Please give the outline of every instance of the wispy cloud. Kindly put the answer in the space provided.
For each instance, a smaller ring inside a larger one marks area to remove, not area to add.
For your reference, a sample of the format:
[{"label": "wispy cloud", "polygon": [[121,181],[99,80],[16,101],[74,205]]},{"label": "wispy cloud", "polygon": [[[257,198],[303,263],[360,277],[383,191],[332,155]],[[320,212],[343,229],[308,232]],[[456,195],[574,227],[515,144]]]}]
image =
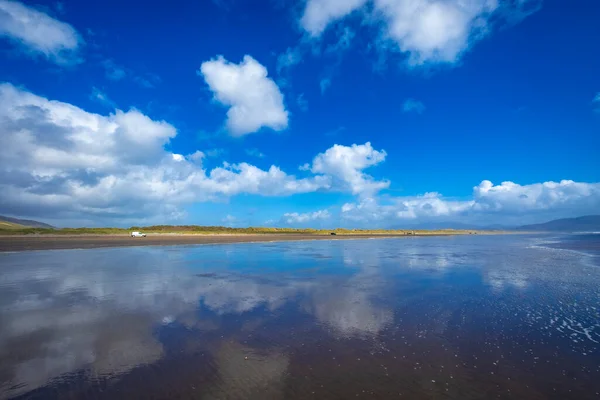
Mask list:
[{"label": "wispy cloud", "polygon": [[422,114],[425,110],[425,105],[421,102],[417,100],[408,98],[403,104],[403,111],[408,113],[409,112],[413,112],[418,114]]},{"label": "wispy cloud", "polygon": [[231,9],[232,3],[230,0],[211,0],[212,3],[223,10],[228,11]]},{"label": "wispy cloud", "polygon": [[159,76],[155,74],[145,74],[145,76],[138,75],[134,76],[133,81],[140,86],[146,88],[155,88],[157,84],[158,84],[162,81],[161,80]]},{"label": "wispy cloud", "polygon": [[64,14],[66,10],[65,11],[65,6],[64,2],[58,1],[54,4],[54,7],[59,14]]},{"label": "wispy cloud", "polygon": [[265,156],[266,155],[258,150],[259,149],[254,148],[250,148],[245,150],[245,153],[250,156],[260,158],[264,158]]},{"label": "wispy cloud", "polygon": [[330,45],[325,49],[325,53],[338,55],[342,52],[348,50],[350,46],[352,41],[356,35],[355,32],[346,26],[347,27],[341,27],[338,34],[338,38],[336,42]]},{"label": "wispy cloud", "polygon": [[277,59],[277,64],[276,68],[279,75],[285,70],[300,63],[302,60],[302,54],[300,46],[296,47],[291,47],[287,48],[285,52],[280,54]]},{"label": "wispy cloud", "polygon": [[308,111],[308,102],[305,97],[303,92],[301,94],[297,96],[296,102],[300,110],[304,112]]},{"label": "wispy cloud", "polygon": [[105,75],[107,79],[114,81],[118,81],[124,78],[127,74],[124,67],[117,64],[111,59],[106,59],[101,62],[101,64],[105,71]]},{"label": "wispy cloud", "polygon": [[299,224],[319,220],[325,220],[330,218],[331,216],[328,210],[320,210],[315,212],[303,213],[299,213],[295,212],[291,213],[285,213],[282,218],[283,222],[287,224]]},{"label": "wispy cloud", "polygon": [[600,114],[600,92],[598,92],[592,101],[592,103],[594,107],[594,111],[599,112]]},{"label": "wispy cloud", "polygon": [[221,148],[214,148],[204,151],[204,152],[207,157],[216,158],[221,156],[227,153],[227,152],[225,149]]},{"label": "wispy cloud", "polygon": [[332,130],[325,132],[324,135],[329,137],[336,136],[346,130],[346,127],[344,126],[340,126]]},{"label": "wispy cloud", "polygon": [[221,220],[226,226],[231,227],[232,227],[240,223],[239,219],[236,217],[232,215],[228,214]]},{"label": "wispy cloud", "polygon": [[120,81],[126,78],[128,78],[137,85],[144,88],[154,88],[161,82],[161,78],[157,75],[152,73],[139,74],[130,69],[118,64],[112,59],[109,58],[104,60],[100,64],[104,69],[106,78],[112,81]]},{"label": "wispy cloud", "polygon": [[320,85],[321,94],[324,94],[327,89],[331,86],[331,79],[329,78],[322,78],[320,81],[319,85]]},{"label": "wispy cloud", "polygon": [[92,92],[90,95],[90,99],[102,104],[112,109],[116,109],[117,108],[116,103],[109,98],[106,94],[96,87],[92,87]]}]

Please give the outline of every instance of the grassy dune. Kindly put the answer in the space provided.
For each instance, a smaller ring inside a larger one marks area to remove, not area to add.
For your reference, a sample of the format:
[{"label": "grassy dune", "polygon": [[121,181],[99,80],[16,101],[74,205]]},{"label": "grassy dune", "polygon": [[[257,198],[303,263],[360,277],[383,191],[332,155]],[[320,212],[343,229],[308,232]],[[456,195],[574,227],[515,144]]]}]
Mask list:
[{"label": "grassy dune", "polygon": [[0,221],[0,230],[10,230],[21,229],[25,229],[28,228],[22,225],[10,222],[4,221]]},{"label": "grassy dune", "polygon": [[295,234],[330,235],[332,231],[339,235],[372,235],[381,234],[389,235],[393,234],[402,235],[465,234],[484,233],[479,231],[446,229],[442,230],[377,230],[343,229],[322,230],[314,229],[272,228],[263,227],[233,228],[218,226],[202,226],[192,225],[178,226],[162,225],[142,227],[118,228],[68,228],[54,229],[25,227],[17,224],[7,223],[0,223],[0,235],[124,235],[134,231],[141,231],[148,234],[196,234],[200,235],[221,234],[237,235],[244,234]]}]

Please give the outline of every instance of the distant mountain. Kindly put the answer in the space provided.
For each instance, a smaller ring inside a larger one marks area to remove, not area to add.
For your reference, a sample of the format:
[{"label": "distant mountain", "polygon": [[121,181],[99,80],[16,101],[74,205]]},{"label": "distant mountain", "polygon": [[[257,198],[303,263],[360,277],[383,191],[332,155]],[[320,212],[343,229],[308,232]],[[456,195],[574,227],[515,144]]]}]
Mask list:
[{"label": "distant mountain", "polygon": [[600,232],[600,215],[589,215],[591,216],[586,216],[553,220],[545,223],[526,225],[518,227],[517,230],[528,231],[550,231],[573,232]]},{"label": "distant mountain", "polygon": [[432,230],[444,229],[467,230],[510,230],[515,228],[502,225],[481,225],[457,222],[455,221],[429,221],[413,224],[405,224],[392,227],[390,229],[412,229],[419,230],[417,229]]},{"label": "distant mountain", "polygon": [[5,226],[15,228],[24,227],[47,228],[55,228],[48,224],[37,221],[13,218],[4,216],[0,216],[0,229],[3,225]]}]

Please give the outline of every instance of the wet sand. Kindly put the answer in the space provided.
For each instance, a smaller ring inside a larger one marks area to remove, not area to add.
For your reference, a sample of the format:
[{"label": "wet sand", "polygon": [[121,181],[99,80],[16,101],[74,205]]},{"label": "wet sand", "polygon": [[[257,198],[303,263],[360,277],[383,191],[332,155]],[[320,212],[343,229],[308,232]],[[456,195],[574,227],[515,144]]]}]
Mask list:
[{"label": "wet sand", "polygon": [[[336,240],[382,238],[411,238],[411,235],[376,234],[328,235],[294,234],[254,234],[232,235],[221,234],[213,235],[158,234],[150,234],[144,238],[133,238],[127,235],[75,235],[71,236],[53,235],[0,236],[0,252],[16,251],[64,249],[81,249],[115,247],[147,246],[182,245],[207,244],[218,244],[264,242],[315,240]],[[421,236],[440,236],[443,234],[426,234]]]},{"label": "wet sand", "polygon": [[[29,251],[0,253],[0,399],[127,399],[239,399],[276,400],[388,398],[464,400],[496,399],[557,400],[597,400],[600,393],[600,322],[598,315],[600,260],[578,251],[555,249],[559,237],[459,235],[451,237],[408,238],[393,240],[319,240],[228,246],[158,246],[91,249],[84,251]],[[600,238],[568,238],[569,246],[583,240],[596,243]]]}]

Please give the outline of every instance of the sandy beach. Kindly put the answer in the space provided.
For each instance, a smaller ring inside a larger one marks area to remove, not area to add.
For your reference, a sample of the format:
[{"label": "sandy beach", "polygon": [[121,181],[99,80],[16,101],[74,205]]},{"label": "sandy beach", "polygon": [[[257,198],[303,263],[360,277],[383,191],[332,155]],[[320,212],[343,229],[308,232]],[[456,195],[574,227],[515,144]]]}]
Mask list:
[{"label": "sandy beach", "polygon": [[[144,238],[133,238],[127,235],[75,235],[71,236],[53,235],[0,236],[0,252],[15,251],[62,249],[82,249],[112,247],[144,246],[181,245],[208,244],[218,244],[283,241],[316,240],[339,240],[398,237],[409,238],[414,236],[386,234],[375,234],[363,235],[359,234],[330,236],[329,235],[293,234],[254,234],[232,235],[221,234],[215,235],[154,234],[150,234]],[[432,236],[428,234],[422,236]]]}]

